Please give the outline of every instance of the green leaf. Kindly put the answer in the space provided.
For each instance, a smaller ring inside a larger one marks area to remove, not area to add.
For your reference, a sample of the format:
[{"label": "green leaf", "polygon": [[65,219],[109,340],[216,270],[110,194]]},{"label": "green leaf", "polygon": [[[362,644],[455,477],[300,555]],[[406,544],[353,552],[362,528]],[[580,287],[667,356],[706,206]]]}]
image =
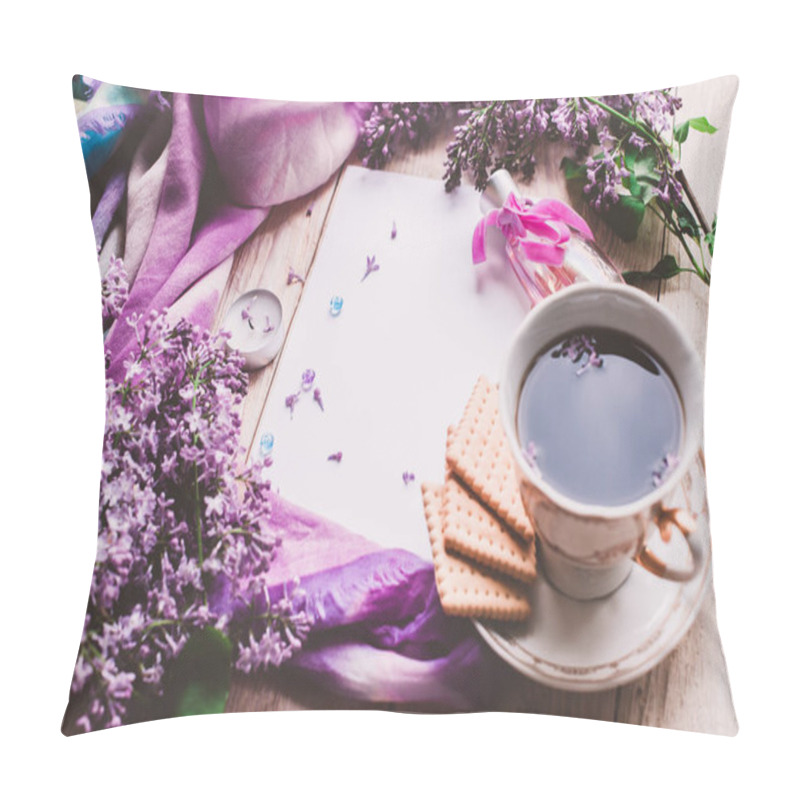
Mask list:
[{"label": "green leaf", "polygon": [[705,116],[690,119],[688,123],[691,128],[698,131],[698,132],[712,134],[716,132],[717,128],[710,123]]},{"label": "green leaf", "polygon": [[631,195],[640,200],[645,207],[656,195],[655,188],[659,184],[660,177],[658,170],[658,157],[654,148],[648,147],[640,151],[632,147],[627,147],[624,156],[624,164],[629,173],[623,180],[623,185],[629,190]]},{"label": "green leaf", "polygon": [[647,147],[637,154],[632,165],[632,171],[640,182],[647,182],[653,185],[658,185],[660,179],[660,175],[657,170],[658,160],[655,150],[651,147]]},{"label": "green leaf", "polygon": [[586,173],[586,168],[585,164],[581,164],[568,157],[563,157],[561,164],[561,168],[564,172],[566,179],[570,181],[585,177]]},{"label": "green leaf", "polygon": [[711,230],[705,235],[704,240],[708,247],[709,252],[713,259],[714,251],[717,218],[715,214],[712,223]]},{"label": "green leaf", "polygon": [[616,234],[624,241],[633,241],[636,237],[640,225],[644,217],[645,205],[638,197],[631,196],[621,196],[617,202],[604,212],[604,218]]},{"label": "green leaf", "polygon": [[706,117],[697,117],[685,121],[674,130],[674,138],[677,143],[682,144],[686,141],[690,128],[702,133],[712,134],[716,132],[717,128],[710,123]]},{"label": "green leaf", "polygon": [[665,255],[649,272],[629,271],[624,272],[623,276],[626,282],[635,286],[644,286],[652,281],[662,279],[666,280],[680,273],[681,269],[673,255]]},{"label": "green leaf", "polygon": [[699,241],[701,234],[700,226],[691,210],[682,200],[679,205],[674,208],[675,213],[678,226],[681,232],[690,236]]},{"label": "green leaf", "polygon": [[223,712],[229,691],[232,645],[227,636],[215,628],[204,628],[193,633],[165,676],[165,702],[172,705],[174,715],[183,716]]}]

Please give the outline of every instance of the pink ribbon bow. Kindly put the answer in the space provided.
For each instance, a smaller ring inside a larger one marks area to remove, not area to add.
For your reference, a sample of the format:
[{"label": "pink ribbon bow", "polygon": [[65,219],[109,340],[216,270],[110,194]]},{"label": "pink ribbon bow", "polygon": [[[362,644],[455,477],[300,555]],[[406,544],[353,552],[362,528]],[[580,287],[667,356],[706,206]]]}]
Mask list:
[{"label": "pink ribbon bow", "polygon": [[476,265],[486,260],[485,243],[486,231],[489,226],[499,228],[506,240],[506,254],[513,272],[533,305],[549,295],[574,283],[577,276],[564,262],[565,250],[573,229],[590,241],[594,240],[593,234],[583,218],[562,202],[550,199],[534,202],[527,198],[521,200],[511,192],[501,208],[492,210],[481,219],[474,231],[472,247],[473,261]]},{"label": "pink ribbon bow", "polygon": [[529,260],[552,267],[559,267],[563,264],[565,247],[570,238],[570,229],[576,230],[592,242],[594,238],[591,230],[583,218],[568,206],[556,200],[548,199],[535,202],[527,198],[521,200],[511,192],[501,208],[492,210],[481,219],[475,228],[472,245],[473,263],[478,264],[486,261],[485,246],[486,231],[488,227],[497,227],[505,237],[509,247],[519,246]]}]

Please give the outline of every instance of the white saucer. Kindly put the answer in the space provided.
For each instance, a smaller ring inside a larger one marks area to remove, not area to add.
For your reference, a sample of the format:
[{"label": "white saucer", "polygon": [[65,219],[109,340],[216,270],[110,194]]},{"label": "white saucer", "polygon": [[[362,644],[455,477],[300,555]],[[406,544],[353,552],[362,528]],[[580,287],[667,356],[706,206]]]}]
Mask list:
[{"label": "white saucer", "polygon": [[[691,535],[697,538],[703,558],[693,578],[685,583],[676,583],[658,578],[637,565],[623,585],[608,597],[589,601],[574,600],[555,590],[541,574],[531,587],[532,616],[521,623],[474,622],[479,633],[497,654],[521,673],[553,688],[575,691],[601,691],[632,681],[649,671],[674,649],[694,621],[711,577],[709,533],[705,478],[702,462],[699,456],[677,494],[664,504],[687,507],[697,515],[697,530]],[[661,545],[658,534],[650,539],[651,548],[673,562],[689,558],[689,548],[681,535],[675,533],[669,545]]]}]

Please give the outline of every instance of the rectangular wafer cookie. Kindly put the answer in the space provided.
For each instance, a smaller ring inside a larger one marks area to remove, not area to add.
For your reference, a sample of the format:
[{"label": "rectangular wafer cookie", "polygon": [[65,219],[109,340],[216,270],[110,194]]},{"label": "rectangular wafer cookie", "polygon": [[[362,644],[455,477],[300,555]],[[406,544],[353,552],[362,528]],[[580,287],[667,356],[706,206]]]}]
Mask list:
[{"label": "rectangular wafer cookie", "polygon": [[523,505],[511,452],[499,417],[498,388],[482,375],[478,380],[469,399],[463,415],[452,436],[448,437],[446,457],[448,466],[475,495],[518,535],[524,540],[531,541],[534,536],[534,529]]},{"label": "rectangular wafer cookie", "polygon": [[535,544],[530,541],[523,541],[511,533],[507,526],[478,501],[454,476],[450,475],[446,479],[443,491],[442,524],[445,547],[449,553],[466,557],[484,567],[504,574],[519,581],[531,582],[536,576]]},{"label": "rectangular wafer cookie", "polygon": [[507,620],[521,620],[531,613],[530,603],[523,591],[511,582],[506,583],[486,570],[446,551],[442,529],[443,486],[423,482],[421,487],[425,514],[432,548],[436,584],[443,610],[449,615]]}]

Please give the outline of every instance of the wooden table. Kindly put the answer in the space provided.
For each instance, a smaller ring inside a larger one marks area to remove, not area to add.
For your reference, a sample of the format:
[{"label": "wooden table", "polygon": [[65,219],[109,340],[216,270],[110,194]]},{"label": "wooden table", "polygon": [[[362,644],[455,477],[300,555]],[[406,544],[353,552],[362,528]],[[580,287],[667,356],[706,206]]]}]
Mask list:
[{"label": "wooden table", "polygon": [[[553,690],[519,675],[510,681],[500,706],[500,710],[533,712],[728,734],[737,730],[724,659],[716,625],[713,587],[709,587],[697,620],[677,648],[661,664],[639,680],[613,690],[587,694]],[[237,252],[228,283],[220,298],[216,326],[233,299],[243,292],[256,287],[268,288],[281,298],[288,332],[303,291],[303,283],[286,284],[290,268],[304,278],[310,274],[344,167],[316,191],[305,197],[274,208],[265,222]],[[554,197],[568,202],[587,218],[603,248],[621,269],[639,268],[650,269],[665,253],[673,253],[682,266],[690,266],[678,243],[664,233],[662,223],[648,211],[636,242],[627,244],[618,239],[578,196],[570,196],[559,163],[568,150],[556,144],[538,151],[536,175],[524,192],[539,197]],[[289,683],[278,671],[257,678],[234,674],[226,711],[365,707],[298,681],[295,675]],[[690,334],[704,359],[708,289],[697,277],[686,273],[652,288],[653,295],[676,314]],[[248,452],[252,449],[278,361],[251,376],[248,394],[244,402],[242,440]],[[447,134],[422,149],[391,160],[388,170],[441,179]],[[692,91],[680,91],[687,105],[704,108],[711,119],[714,99],[691,87]],[[684,171],[693,179],[692,152],[688,142],[684,150]],[[702,175],[702,153],[696,154],[696,171]],[[349,163],[359,163],[355,155]]]}]

